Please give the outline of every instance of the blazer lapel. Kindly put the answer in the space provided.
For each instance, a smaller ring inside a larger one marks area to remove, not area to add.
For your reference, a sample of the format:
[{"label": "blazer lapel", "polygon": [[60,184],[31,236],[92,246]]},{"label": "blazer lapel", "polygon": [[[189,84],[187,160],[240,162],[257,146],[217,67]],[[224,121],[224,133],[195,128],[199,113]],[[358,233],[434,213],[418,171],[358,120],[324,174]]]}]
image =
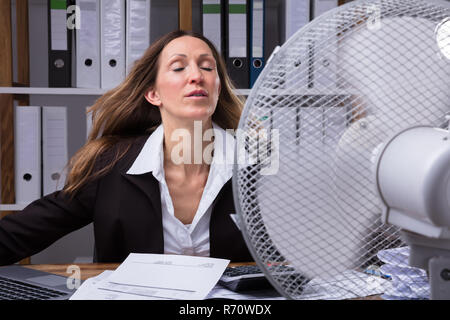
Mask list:
[{"label": "blazer lapel", "polygon": [[153,206],[155,211],[158,215],[159,218],[162,218],[162,214],[160,193],[159,184],[155,177],[153,176],[151,172],[146,173],[138,175],[133,175],[122,173],[122,176],[132,184],[135,186],[149,198]]}]

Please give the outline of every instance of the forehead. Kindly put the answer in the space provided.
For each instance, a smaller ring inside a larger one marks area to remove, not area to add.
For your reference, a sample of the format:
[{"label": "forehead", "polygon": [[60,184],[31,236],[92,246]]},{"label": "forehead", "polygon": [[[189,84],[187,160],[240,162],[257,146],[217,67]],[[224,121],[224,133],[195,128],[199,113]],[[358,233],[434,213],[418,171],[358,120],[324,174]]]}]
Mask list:
[{"label": "forehead", "polygon": [[196,56],[206,54],[213,56],[213,54],[209,46],[202,40],[195,37],[188,36],[184,36],[175,39],[168,43],[161,53],[161,59],[170,59],[173,55],[177,55]]}]

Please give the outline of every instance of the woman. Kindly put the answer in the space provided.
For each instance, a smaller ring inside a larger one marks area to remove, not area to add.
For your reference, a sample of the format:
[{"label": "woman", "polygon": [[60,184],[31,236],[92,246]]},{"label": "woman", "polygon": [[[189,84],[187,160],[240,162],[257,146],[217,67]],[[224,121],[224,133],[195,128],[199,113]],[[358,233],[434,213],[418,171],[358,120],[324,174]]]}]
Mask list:
[{"label": "woman", "polygon": [[[64,235],[93,222],[95,238],[96,262],[122,262],[131,252],[197,255],[224,258],[234,261],[247,261],[252,260],[241,234],[230,215],[235,213],[231,186],[232,164],[214,160],[220,158],[229,160],[234,149],[221,138],[230,136],[223,129],[236,129],[243,104],[234,94],[222,60],[213,45],[203,36],[183,31],[176,31],[166,35],[152,45],[134,67],[122,84],[99,98],[93,107],[93,128],[87,143],[70,161],[68,179],[63,191],[54,193],[32,203],[20,213],[8,216],[0,220],[0,265],[10,264],[42,250]],[[198,139],[199,133],[203,138],[214,127],[213,162],[204,157],[195,157],[198,147],[205,151],[212,142]],[[176,141],[175,137],[181,136],[190,143]]]}]

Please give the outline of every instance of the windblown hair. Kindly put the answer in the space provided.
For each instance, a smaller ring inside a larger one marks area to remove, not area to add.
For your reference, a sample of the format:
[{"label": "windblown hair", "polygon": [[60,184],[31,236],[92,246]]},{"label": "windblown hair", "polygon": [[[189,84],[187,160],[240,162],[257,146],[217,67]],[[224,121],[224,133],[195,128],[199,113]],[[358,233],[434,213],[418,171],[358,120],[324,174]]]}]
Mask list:
[{"label": "windblown hair", "polygon": [[[134,138],[143,135],[152,133],[161,123],[161,117],[159,108],[149,103],[145,98],[146,92],[155,85],[158,70],[160,54],[167,44],[177,38],[184,36],[196,37],[204,41],[210,48],[216,61],[218,74],[220,79],[221,88],[216,109],[211,119],[224,129],[237,129],[244,102],[233,93],[234,86],[227,74],[223,59],[214,46],[208,39],[201,35],[190,31],[177,30],[169,33],[162,37],[151,45],[140,59],[136,61],[132,69],[126,78],[120,85],[101,96],[87,112],[92,112],[92,129],[86,143],[70,160],[68,166],[69,172],[64,191],[72,196],[83,186],[88,182],[110,171],[117,162],[126,154]],[[121,145],[121,148],[115,148],[115,154],[106,166],[95,170],[98,159],[114,146]]]}]

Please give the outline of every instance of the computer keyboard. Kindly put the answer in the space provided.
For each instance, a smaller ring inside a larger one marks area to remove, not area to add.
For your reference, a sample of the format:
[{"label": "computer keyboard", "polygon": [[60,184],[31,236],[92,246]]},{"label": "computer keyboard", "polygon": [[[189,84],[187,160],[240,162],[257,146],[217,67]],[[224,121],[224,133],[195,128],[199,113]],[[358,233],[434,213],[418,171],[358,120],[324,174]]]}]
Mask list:
[{"label": "computer keyboard", "polygon": [[[273,288],[269,281],[259,267],[255,265],[247,265],[243,266],[227,267],[219,281],[219,284],[235,292],[255,290],[268,289]],[[275,276],[279,280],[289,278],[293,281],[297,282],[298,286],[302,286],[309,281],[307,278],[295,271],[295,269],[286,265],[279,265],[274,267],[271,274]]]},{"label": "computer keyboard", "polygon": [[264,289],[268,288],[272,288],[271,284],[266,278],[263,272],[255,265],[249,265],[245,266],[227,267],[219,281],[219,284],[233,291],[242,291]]},{"label": "computer keyboard", "polygon": [[0,277],[0,300],[44,300],[53,299],[62,296],[67,295],[67,293],[42,287],[11,279]]}]

